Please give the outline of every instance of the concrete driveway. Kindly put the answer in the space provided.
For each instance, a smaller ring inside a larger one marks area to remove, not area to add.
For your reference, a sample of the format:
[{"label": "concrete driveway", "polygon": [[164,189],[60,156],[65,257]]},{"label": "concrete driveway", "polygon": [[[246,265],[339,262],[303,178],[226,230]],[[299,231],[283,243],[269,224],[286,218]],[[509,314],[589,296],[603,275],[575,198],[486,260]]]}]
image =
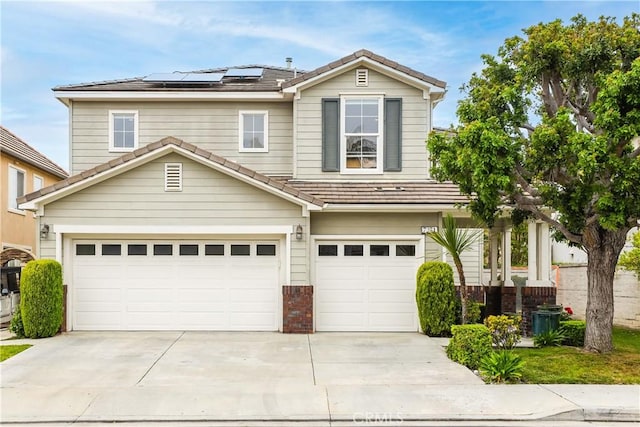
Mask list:
[{"label": "concrete driveway", "polygon": [[272,386],[302,385],[395,384],[447,385],[483,384],[475,375],[463,367],[448,360],[442,348],[428,337],[415,333],[319,333],[311,335],[289,335],[277,333],[159,332],[73,332],[48,339],[35,341],[36,345],[2,364],[1,386],[5,388],[53,386],[80,387],[179,386],[186,385],[226,386],[233,385]]}]

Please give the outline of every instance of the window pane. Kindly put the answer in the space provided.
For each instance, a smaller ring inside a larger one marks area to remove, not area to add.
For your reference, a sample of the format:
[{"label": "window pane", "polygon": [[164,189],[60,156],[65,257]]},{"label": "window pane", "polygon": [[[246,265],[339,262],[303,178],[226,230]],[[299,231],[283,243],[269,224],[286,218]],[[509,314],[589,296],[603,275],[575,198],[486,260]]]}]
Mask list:
[{"label": "window pane", "polygon": [[114,123],[114,131],[119,132],[125,131],[124,130],[124,121],[121,115],[114,115],[114,119],[113,117]]},{"label": "window pane", "polygon": [[257,255],[260,256],[275,256],[276,254],[276,245],[272,244],[258,244],[256,250]]},{"label": "window pane", "polygon": [[362,121],[362,133],[378,133],[378,121],[377,117],[364,117]]},{"label": "window pane", "polygon": [[397,245],[396,248],[396,256],[415,256],[415,245]]},{"label": "window pane", "polygon": [[389,245],[371,245],[370,248],[370,256],[389,256]]},{"label": "window pane", "polygon": [[365,116],[376,117],[377,119],[378,113],[378,102],[380,102],[376,99],[366,99],[362,101],[362,115]]},{"label": "window pane", "polygon": [[116,131],[114,134],[114,147],[118,148],[122,148],[125,146],[124,143],[124,133],[122,132]]},{"label": "window pane", "polygon": [[20,171],[16,171],[17,173],[17,180],[16,185],[17,193],[17,197],[23,196],[25,193],[25,176],[24,172]]},{"label": "window pane", "polygon": [[180,245],[180,255],[183,256],[197,256],[198,254],[198,245],[196,244],[184,244]]},{"label": "window pane", "polygon": [[147,255],[147,245],[145,244],[129,244],[128,247],[128,255]]},{"label": "window pane", "polygon": [[207,244],[209,245],[205,245],[205,255],[214,256],[220,256],[224,255],[224,245],[222,244]]},{"label": "window pane", "polygon": [[318,255],[321,256],[337,256],[338,252],[337,245],[319,245],[318,248]]},{"label": "window pane", "polygon": [[253,124],[253,131],[258,132],[263,132],[264,130],[264,115],[260,114],[256,114],[258,115],[251,115],[252,120]]},{"label": "window pane", "polygon": [[363,256],[364,252],[363,251],[363,245],[345,245],[344,248],[344,256]]},{"label": "window pane", "polygon": [[76,255],[95,255],[95,245],[93,244],[77,244],[76,247]]},{"label": "window pane", "polygon": [[360,100],[346,100],[345,103],[345,115],[348,116],[361,116],[362,112],[362,105]]},{"label": "window pane", "polygon": [[362,133],[362,122],[361,117],[352,117],[348,116],[346,117],[345,118],[345,133],[349,134],[350,133]]},{"label": "window pane", "polygon": [[128,115],[123,118],[124,126],[124,130],[127,132],[133,132],[134,130],[134,123],[135,121],[133,115]]},{"label": "window pane", "polygon": [[132,132],[128,132],[123,135],[124,139],[123,143],[125,148],[133,148],[134,146],[134,133]]},{"label": "window pane", "polygon": [[172,251],[173,247],[171,244],[154,244],[153,250],[153,254],[157,256],[168,256],[172,255]]},{"label": "window pane", "polygon": [[238,244],[234,245],[231,245],[231,255],[234,256],[249,256],[250,254],[250,245]]},{"label": "window pane", "polygon": [[43,186],[43,179],[39,177],[35,176],[34,175],[33,190],[35,191],[40,190]]},{"label": "window pane", "polygon": [[109,255],[114,256],[120,256],[121,254],[121,245],[119,244],[103,244],[102,247],[102,255],[109,256]]}]

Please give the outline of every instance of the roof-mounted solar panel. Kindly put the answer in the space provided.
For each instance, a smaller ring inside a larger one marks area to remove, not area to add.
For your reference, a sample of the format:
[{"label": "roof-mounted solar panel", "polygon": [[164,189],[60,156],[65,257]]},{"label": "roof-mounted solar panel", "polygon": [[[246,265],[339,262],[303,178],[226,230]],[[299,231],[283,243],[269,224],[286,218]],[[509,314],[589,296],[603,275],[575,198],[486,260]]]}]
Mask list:
[{"label": "roof-mounted solar panel", "polygon": [[141,79],[146,82],[165,83],[197,84],[210,83],[219,83],[224,75],[221,73],[184,73],[176,72],[174,73],[160,73],[152,74]]},{"label": "roof-mounted solar panel", "polygon": [[191,82],[196,83],[219,82],[225,74],[219,73],[187,73],[181,82],[186,83]]},{"label": "roof-mounted solar panel", "polygon": [[243,78],[258,78],[262,76],[263,72],[263,68],[229,68],[224,75],[224,77]]}]

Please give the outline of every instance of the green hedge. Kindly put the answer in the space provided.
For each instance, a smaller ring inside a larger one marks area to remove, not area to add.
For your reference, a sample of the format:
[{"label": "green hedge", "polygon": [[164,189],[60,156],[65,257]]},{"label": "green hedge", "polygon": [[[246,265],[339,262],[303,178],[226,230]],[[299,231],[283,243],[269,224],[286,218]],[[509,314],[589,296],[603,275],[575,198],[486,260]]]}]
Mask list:
[{"label": "green hedge", "polygon": [[22,270],[20,286],[21,301],[20,306],[21,315],[24,328],[25,336],[29,338],[36,338],[49,337],[55,335],[61,326],[63,313],[63,286],[61,265],[56,260],[44,259],[29,262]]},{"label": "green hedge", "polygon": [[416,300],[421,328],[424,333],[431,336],[448,336],[456,318],[456,296],[452,268],[446,263],[438,261],[432,261],[423,264],[418,271],[416,294]]},{"label": "green hedge", "polygon": [[567,321],[560,321],[560,327],[559,329],[564,337],[562,343],[569,346],[582,347],[584,344],[585,333],[586,327],[586,322],[581,320],[569,320]]},{"label": "green hedge", "polygon": [[483,358],[492,352],[492,341],[490,332],[486,326],[479,324],[467,324],[465,325],[455,325],[451,327],[452,337],[446,351],[447,355],[450,359],[471,369],[477,369]]}]

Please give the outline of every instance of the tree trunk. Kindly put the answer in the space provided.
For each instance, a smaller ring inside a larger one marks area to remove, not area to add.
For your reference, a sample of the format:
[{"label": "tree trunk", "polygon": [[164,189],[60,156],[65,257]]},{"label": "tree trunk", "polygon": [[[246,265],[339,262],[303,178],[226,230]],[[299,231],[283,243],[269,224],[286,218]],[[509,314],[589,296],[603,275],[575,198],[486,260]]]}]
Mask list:
[{"label": "tree trunk", "polygon": [[584,239],[584,245],[588,255],[587,279],[588,285],[586,315],[586,325],[584,349],[591,352],[604,353],[613,351],[612,332],[614,308],[613,291],[613,281],[618,257],[625,243],[628,229],[612,231],[606,230],[599,226],[585,228]]},{"label": "tree trunk", "polygon": [[461,324],[467,324],[467,305],[468,297],[466,284],[466,280],[464,275],[463,266],[461,261],[459,257],[454,257],[454,263],[458,272],[460,284],[461,312]]}]

